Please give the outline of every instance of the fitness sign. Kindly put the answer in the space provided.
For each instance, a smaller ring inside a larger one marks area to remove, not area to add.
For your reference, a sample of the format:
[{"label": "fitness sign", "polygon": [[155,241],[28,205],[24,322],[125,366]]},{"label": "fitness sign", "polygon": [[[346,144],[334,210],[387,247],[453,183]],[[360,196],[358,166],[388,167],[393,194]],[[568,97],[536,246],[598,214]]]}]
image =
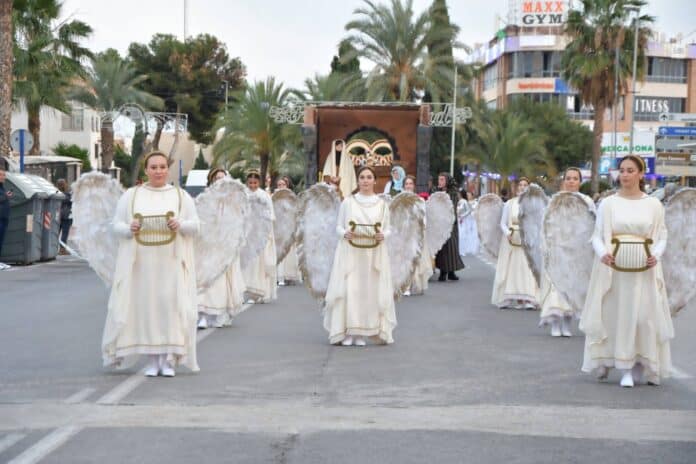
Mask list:
[{"label": "fitness sign", "polygon": [[564,24],[566,20],[568,8],[568,0],[538,1],[520,0],[520,17],[519,26],[524,27],[549,26],[560,26]]}]

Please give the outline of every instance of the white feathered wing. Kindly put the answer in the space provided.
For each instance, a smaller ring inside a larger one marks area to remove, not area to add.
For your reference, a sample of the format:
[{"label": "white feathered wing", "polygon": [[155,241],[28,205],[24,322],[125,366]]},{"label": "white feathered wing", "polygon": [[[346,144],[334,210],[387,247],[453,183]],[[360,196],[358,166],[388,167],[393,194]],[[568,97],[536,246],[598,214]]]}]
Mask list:
[{"label": "white feathered wing", "polygon": [[668,238],[667,247],[662,258],[663,263],[662,267],[667,290],[670,309],[674,315],[687,305],[696,295],[696,247],[693,239],[696,228],[696,189],[686,188],[673,195],[668,202],[665,209],[665,221],[668,232]]},{"label": "white feathered wing", "polygon": [[244,225],[249,213],[249,201],[246,194],[244,185],[237,180],[225,178],[216,182],[195,198],[196,208],[200,221],[200,232],[194,241],[197,284],[199,290],[207,288],[237,259],[245,242]]},{"label": "white feathered wing", "polygon": [[444,192],[435,192],[429,198],[426,203],[426,223],[425,240],[430,253],[435,254],[443,247],[445,243],[451,236],[455,219],[455,211],[450,196]]},{"label": "white feathered wing", "polygon": [[529,266],[537,282],[537,285],[541,286],[541,278],[543,271],[543,264],[542,229],[544,216],[549,200],[542,188],[535,184],[531,184],[525,192],[520,195],[519,202],[519,218],[520,232],[522,244]]},{"label": "white feathered wing", "polygon": [[323,301],[326,295],[336,249],[339,238],[336,231],[339,210],[341,202],[335,190],[324,184],[317,184],[300,194],[299,215],[296,239],[299,266],[305,283],[312,296]]},{"label": "white feathered wing", "polygon": [[273,230],[273,205],[269,195],[264,191],[252,192],[246,189],[249,205],[249,210],[244,223],[245,243],[240,253],[240,263],[243,270],[249,267],[264,249]]},{"label": "white feathered wing", "polygon": [[475,213],[475,217],[477,225],[477,230],[482,249],[490,258],[497,259],[502,238],[502,231],[500,228],[500,223],[502,215],[504,203],[500,197],[494,194],[487,194],[480,197]]},{"label": "white feathered wing", "polygon": [[416,194],[409,192],[402,192],[393,198],[389,204],[390,218],[390,225],[392,233],[387,242],[393,286],[396,298],[400,296],[410,284],[411,278],[419,262],[424,243],[425,212],[422,206],[422,200]]},{"label": "white feathered wing", "polygon": [[282,262],[291,249],[294,243],[298,220],[298,209],[299,201],[295,193],[288,189],[280,189],[273,193],[272,198],[275,215],[274,228],[274,236],[276,245],[277,261],[277,265]]},{"label": "white feathered wing", "polygon": [[116,180],[100,172],[90,172],[82,175],[72,186],[72,198],[73,228],[74,242],[80,255],[87,260],[90,266],[108,287],[112,285],[118,248],[118,239],[113,230],[112,224],[119,198],[123,194],[123,190]]},{"label": "white feathered wing", "polygon": [[582,312],[588,289],[594,261],[594,251],[591,244],[591,240],[595,225],[595,214],[591,211],[586,202],[580,194],[568,192],[560,192],[553,196],[547,208],[543,223],[543,238],[545,247],[544,260],[544,268],[555,287],[562,295],[578,315]]}]

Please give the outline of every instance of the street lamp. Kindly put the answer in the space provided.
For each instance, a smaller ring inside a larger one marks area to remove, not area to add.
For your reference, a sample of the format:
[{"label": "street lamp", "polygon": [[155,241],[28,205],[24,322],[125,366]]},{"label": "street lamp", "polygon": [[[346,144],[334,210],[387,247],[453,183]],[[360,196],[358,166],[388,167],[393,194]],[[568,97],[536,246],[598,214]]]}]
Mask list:
[{"label": "street lamp", "polygon": [[638,40],[640,17],[640,7],[636,6],[629,6],[625,9],[636,13],[635,21],[634,36],[633,67],[632,72],[632,95],[631,118],[630,133],[629,154],[633,154],[634,144],[634,126],[636,99],[636,86],[637,64]]}]

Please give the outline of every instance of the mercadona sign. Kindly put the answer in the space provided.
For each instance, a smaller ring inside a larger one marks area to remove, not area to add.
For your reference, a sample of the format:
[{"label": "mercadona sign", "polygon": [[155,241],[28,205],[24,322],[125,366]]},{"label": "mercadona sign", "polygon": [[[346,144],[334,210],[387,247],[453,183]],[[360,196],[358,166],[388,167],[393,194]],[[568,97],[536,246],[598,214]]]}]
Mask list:
[{"label": "mercadona sign", "polygon": [[[618,157],[624,156],[630,153],[630,133],[626,132],[618,132],[616,135],[616,147],[614,144],[614,132],[604,132],[603,135],[601,149],[602,155],[612,155],[615,151]],[[633,153],[643,156],[655,156],[655,135],[651,132],[634,132],[634,146]]]}]

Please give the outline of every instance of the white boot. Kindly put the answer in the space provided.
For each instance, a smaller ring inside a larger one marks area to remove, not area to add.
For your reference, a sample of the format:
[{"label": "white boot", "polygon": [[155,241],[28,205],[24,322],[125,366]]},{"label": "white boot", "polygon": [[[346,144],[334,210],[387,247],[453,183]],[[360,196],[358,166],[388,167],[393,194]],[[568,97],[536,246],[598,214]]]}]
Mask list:
[{"label": "white boot", "polygon": [[150,377],[157,377],[159,372],[160,365],[159,360],[159,355],[148,355],[148,362],[144,370],[145,376]]},{"label": "white boot", "polygon": [[174,377],[175,375],[175,371],[173,367],[170,362],[166,360],[166,355],[160,355],[160,372],[162,376],[167,377]]},{"label": "white boot", "polygon": [[207,317],[205,314],[201,314],[199,317],[198,323],[197,326],[198,329],[207,329],[208,327]]},{"label": "white boot", "polygon": [[551,325],[551,336],[554,337],[559,337],[562,335],[561,331],[560,322],[558,318],[554,317],[552,320]]},{"label": "white boot", "polygon": [[631,369],[626,371],[624,371],[624,373],[620,382],[621,387],[630,388],[634,387],[634,380]]},{"label": "white boot", "polygon": [[561,328],[562,336],[565,337],[572,337],[573,335],[571,330],[572,324],[572,318],[567,316],[564,316],[561,320]]},{"label": "white boot", "polygon": [[354,344],[357,346],[366,346],[366,341],[364,337],[356,337]]},{"label": "white boot", "polygon": [[354,341],[352,336],[346,336],[342,342],[341,341],[341,345],[346,346],[352,346]]}]

